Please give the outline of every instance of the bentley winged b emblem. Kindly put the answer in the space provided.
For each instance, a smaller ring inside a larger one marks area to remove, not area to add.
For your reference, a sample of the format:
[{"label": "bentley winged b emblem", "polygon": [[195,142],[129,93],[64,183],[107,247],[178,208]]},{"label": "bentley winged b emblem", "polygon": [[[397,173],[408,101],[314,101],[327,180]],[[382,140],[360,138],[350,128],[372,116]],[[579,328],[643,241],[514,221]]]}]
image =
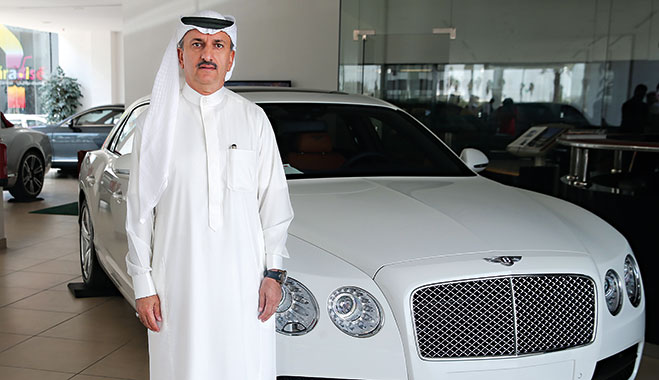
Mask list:
[{"label": "bentley winged b emblem", "polygon": [[501,264],[505,266],[511,266],[518,262],[522,259],[522,256],[497,256],[495,257],[491,257],[485,258],[483,259],[489,262],[496,263],[497,263]]}]

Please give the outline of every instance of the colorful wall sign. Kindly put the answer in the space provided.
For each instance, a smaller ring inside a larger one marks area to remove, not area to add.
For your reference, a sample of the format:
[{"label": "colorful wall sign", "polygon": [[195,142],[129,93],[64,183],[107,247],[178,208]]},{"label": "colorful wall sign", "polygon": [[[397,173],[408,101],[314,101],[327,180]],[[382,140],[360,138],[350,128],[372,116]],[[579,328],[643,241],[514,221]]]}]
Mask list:
[{"label": "colorful wall sign", "polygon": [[6,64],[4,67],[0,63],[0,80],[5,80],[14,81],[18,80],[22,81],[25,80],[32,81],[36,80],[43,81],[44,67],[37,68],[31,67],[25,64],[34,57],[29,55],[25,56],[23,48],[17,37],[4,25],[0,25],[0,48],[5,52]]}]

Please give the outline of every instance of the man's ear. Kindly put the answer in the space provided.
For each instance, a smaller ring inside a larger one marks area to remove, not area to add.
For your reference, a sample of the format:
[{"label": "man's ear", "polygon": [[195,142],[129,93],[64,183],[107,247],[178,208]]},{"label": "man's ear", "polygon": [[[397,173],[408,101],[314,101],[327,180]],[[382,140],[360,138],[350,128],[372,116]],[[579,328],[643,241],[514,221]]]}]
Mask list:
[{"label": "man's ear", "polygon": [[234,61],[235,55],[235,50],[232,50],[230,54],[230,64],[228,68],[227,72],[233,68]]},{"label": "man's ear", "polygon": [[179,65],[181,69],[184,69],[183,56],[183,50],[179,48],[177,48],[177,52]]}]

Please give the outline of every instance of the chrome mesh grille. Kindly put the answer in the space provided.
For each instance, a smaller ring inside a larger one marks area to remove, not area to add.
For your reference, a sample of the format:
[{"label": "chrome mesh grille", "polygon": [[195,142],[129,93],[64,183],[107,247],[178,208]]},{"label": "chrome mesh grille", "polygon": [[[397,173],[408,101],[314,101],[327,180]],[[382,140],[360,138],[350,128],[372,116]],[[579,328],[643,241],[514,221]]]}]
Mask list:
[{"label": "chrome mesh grille", "polygon": [[565,349],[590,343],[595,337],[595,285],[591,278],[575,275],[533,275],[490,278],[430,285],[415,290],[412,295],[412,306],[415,333],[420,356],[426,359],[464,358],[512,356]]}]

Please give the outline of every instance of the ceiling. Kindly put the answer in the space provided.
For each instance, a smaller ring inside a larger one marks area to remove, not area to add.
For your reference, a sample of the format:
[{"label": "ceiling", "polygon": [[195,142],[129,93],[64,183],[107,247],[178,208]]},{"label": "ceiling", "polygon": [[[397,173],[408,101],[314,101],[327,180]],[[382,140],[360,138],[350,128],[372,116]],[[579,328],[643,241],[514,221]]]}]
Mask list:
[{"label": "ceiling", "polygon": [[69,30],[101,30],[122,31],[122,0],[0,0],[0,24],[17,27],[53,32],[59,32]]}]

